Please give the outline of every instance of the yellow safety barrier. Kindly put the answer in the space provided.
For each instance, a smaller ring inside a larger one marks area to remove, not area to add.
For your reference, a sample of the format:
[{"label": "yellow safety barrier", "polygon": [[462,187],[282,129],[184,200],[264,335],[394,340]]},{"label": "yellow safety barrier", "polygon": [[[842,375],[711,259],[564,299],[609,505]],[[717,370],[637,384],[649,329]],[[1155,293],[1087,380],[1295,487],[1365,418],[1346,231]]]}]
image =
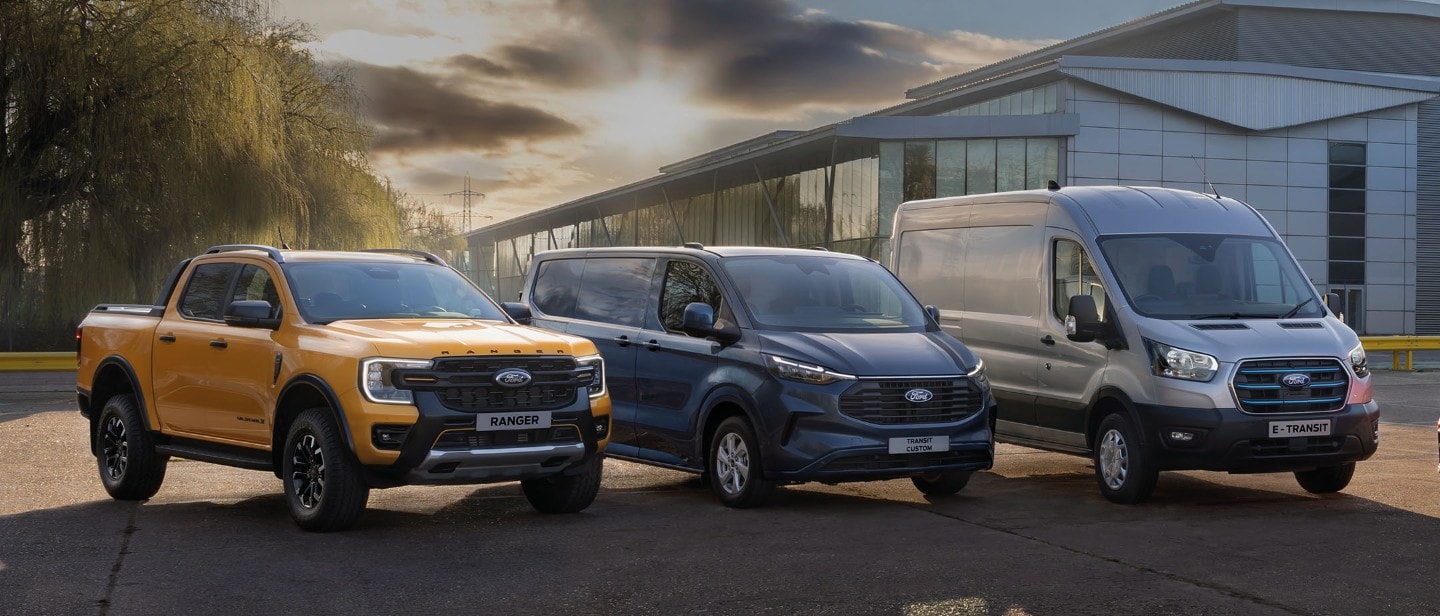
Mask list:
[{"label": "yellow safety barrier", "polygon": [[77,365],[75,352],[24,352],[22,353],[0,353],[0,372],[31,371],[76,371]]},{"label": "yellow safety barrier", "polygon": [[1397,336],[1360,336],[1361,343],[1367,354],[1388,351],[1392,353],[1392,370],[1413,370],[1413,351],[1440,350],[1440,336]]}]

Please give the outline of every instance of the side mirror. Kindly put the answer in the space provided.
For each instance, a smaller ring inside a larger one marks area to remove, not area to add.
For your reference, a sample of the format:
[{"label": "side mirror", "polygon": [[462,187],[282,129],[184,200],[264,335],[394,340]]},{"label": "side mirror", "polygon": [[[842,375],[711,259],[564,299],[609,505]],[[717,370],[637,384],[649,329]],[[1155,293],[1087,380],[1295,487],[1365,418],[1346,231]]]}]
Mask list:
[{"label": "side mirror", "polygon": [[528,305],[520,302],[503,302],[501,307],[507,315],[522,325],[529,325],[532,323],[533,315]]},{"label": "side mirror", "polygon": [[228,326],[256,328],[278,329],[281,319],[271,317],[274,308],[267,300],[243,300],[230,303],[224,316],[224,321]]},{"label": "side mirror", "polygon": [[718,324],[713,309],[710,305],[698,301],[687,304],[682,314],[681,327],[682,331],[688,335],[704,338],[712,338],[725,342],[735,341],[739,337],[722,325]]},{"label": "side mirror", "polygon": [[1068,315],[1065,320],[1067,338],[1072,341],[1079,342],[1090,342],[1095,340],[1101,332],[1102,328],[1094,298],[1088,295],[1076,295],[1069,298]]},{"label": "side mirror", "polygon": [[938,324],[940,319],[940,313],[937,307],[933,305],[925,305],[923,308],[932,321]]},{"label": "side mirror", "polygon": [[1325,296],[1325,301],[1327,309],[1343,321],[1344,320],[1343,307],[1341,303],[1340,296],[1336,293],[1327,293]]}]

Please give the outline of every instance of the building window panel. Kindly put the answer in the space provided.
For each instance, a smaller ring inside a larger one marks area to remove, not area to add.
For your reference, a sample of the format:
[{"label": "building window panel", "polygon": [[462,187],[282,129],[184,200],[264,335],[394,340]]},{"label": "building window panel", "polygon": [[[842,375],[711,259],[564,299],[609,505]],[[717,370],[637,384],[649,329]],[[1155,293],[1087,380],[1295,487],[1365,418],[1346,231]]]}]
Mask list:
[{"label": "building window panel", "polygon": [[947,140],[938,142],[937,147],[937,178],[936,195],[941,197],[965,195],[966,167],[966,142],[962,140]]},{"label": "building window panel", "polygon": [[1337,261],[1365,261],[1365,237],[1331,237],[1329,241],[1329,259]]},{"label": "building window panel", "polygon": [[996,168],[997,172],[996,191],[1002,191],[1021,190],[1025,188],[1026,168],[1026,142],[1022,139],[1005,139],[997,141],[997,157]]},{"label": "building window panel", "polygon": [[1366,168],[1341,165],[1331,165],[1329,172],[1329,184],[1331,188],[1348,189],[1365,189]]},{"label": "building window panel", "polygon": [[989,139],[967,141],[967,164],[966,171],[967,181],[966,194],[975,194],[995,192],[996,180],[996,141]]},{"label": "building window panel", "polygon": [[1329,236],[1334,237],[1366,237],[1366,218],[1364,214],[1332,213],[1329,217]]},{"label": "building window panel", "polygon": [[1330,285],[1364,284],[1365,280],[1364,274],[1365,262],[1331,261],[1329,265],[1328,280]]},{"label": "building window panel", "polygon": [[936,174],[935,155],[936,141],[922,141],[920,142],[906,142],[905,147],[903,198],[906,201],[935,198]]},{"label": "building window panel", "polygon": [[1049,180],[1059,180],[1058,161],[1059,142],[1055,139],[1029,139],[1026,143],[1026,176],[1025,189],[1039,189],[1047,187]]},{"label": "building window panel", "polygon": [[1337,190],[1329,191],[1329,211],[1334,212],[1361,213],[1365,212],[1366,206],[1366,196],[1364,191],[1350,190]]},{"label": "building window panel", "polygon": [[1329,146],[1329,160],[1330,164],[1353,165],[1363,166],[1367,164],[1366,155],[1366,145],[1362,143],[1332,142]]}]

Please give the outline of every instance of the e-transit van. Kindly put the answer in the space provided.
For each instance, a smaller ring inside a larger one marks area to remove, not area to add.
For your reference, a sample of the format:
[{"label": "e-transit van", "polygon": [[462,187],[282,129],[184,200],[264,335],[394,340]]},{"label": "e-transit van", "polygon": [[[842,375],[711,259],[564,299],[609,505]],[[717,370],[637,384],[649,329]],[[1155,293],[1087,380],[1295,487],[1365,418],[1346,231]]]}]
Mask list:
[{"label": "e-transit van", "polygon": [[941,328],[889,270],[869,259],[817,250],[687,246],[675,248],[608,248],[557,250],[536,255],[519,304],[505,305],[512,315],[541,327],[590,338],[603,354],[612,405],[612,432],[607,456],[705,474],[722,503],[736,508],[759,504],[777,483],[808,481],[835,482],[909,477],[927,495],[955,494],[965,486],[973,471],[991,468],[993,404],[980,360]]},{"label": "e-transit van", "polygon": [[1328,309],[1278,235],[1256,210],[1234,199],[1160,188],[1054,187],[1049,189],[908,202],[898,209],[893,232],[894,270],[919,299],[938,308],[940,324],[984,359],[998,407],[997,439],[1024,445],[1093,457],[1100,492],[1114,502],[1134,503],[1149,497],[1161,470],[1205,469],[1235,473],[1293,472],[1302,488],[1314,493],[1337,492],[1350,482],[1356,462],[1370,457],[1377,449],[1379,419],[1364,352],[1355,333]]}]

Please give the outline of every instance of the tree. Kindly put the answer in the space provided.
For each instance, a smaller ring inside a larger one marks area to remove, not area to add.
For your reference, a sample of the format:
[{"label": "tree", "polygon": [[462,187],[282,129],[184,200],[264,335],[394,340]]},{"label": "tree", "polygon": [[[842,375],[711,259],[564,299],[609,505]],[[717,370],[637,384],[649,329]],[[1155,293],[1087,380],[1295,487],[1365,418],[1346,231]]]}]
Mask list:
[{"label": "tree", "polygon": [[277,242],[279,235],[305,247],[340,248],[395,244],[397,208],[369,168],[365,152],[370,132],[360,119],[355,91],[341,74],[326,71],[299,45],[308,35],[301,26],[270,20],[261,1],[251,0],[0,0],[0,286],[0,315],[10,332],[19,327],[22,345],[55,347],[88,307],[101,301],[146,301],[172,264],[214,243]]}]

